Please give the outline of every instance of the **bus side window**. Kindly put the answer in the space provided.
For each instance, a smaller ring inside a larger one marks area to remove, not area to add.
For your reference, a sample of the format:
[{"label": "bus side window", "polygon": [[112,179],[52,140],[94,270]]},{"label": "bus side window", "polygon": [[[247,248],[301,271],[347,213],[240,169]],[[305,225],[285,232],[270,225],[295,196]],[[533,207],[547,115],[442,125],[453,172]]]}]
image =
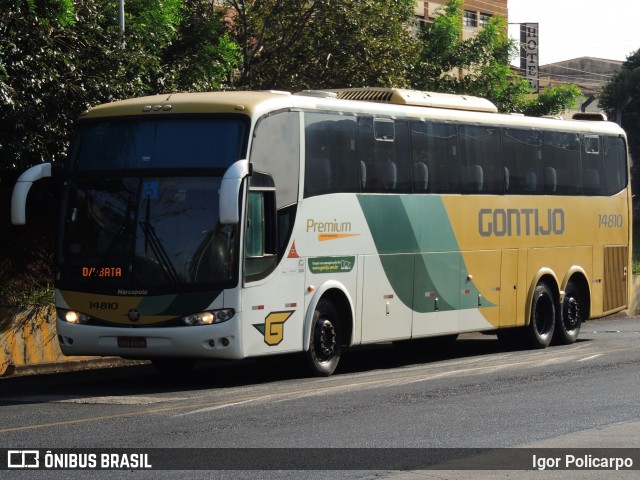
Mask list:
[{"label": "bus side window", "polygon": [[375,156],[375,143],[373,131],[373,119],[370,117],[358,117],[357,147],[357,156],[360,164],[361,182],[361,189],[364,193],[370,191],[372,183],[371,179],[372,167]]},{"label": "bus side window", "polygon": [[396,192],[398,187],[398,171],[396,149],[396,124],[392,119],[384,118],[373,118],[374,147],[374,157],[368,169],[370,178],[368,182],[368,189],[372,192],[389,193]]},{"label": "bus side window", "polygon": [[411,140],[411,159],[413,171],[413,192],[418,193],[445,193],[454,192],[458,189],[457,142],[457,127],[452,124],[413,121],[410,128]]},{"label": "bus side window", "polygon": [[402,193],[411,191],[411,183],[412,173],[408,122],[386,118],[359,117],[358,122],[358,158],[360,165],[362,191],[374,193]]},{"label": "bus side window", "polygon": [[397,183],[395,191],[398,193],[407,193],[412,191],[412,167],[409,136],[409,124],[407,121],[395,120],[395,139],[394,143],[395,161],[397,169]]},{"label": "bus side window", "polygon": [[614,195],[623,190],[627,183],[626,148],[623,138],[619,137],[604,137],[604,158],[606,182],[606,195]]},{"label": "bus side window", "polygon": [[254,171],[264,172],[270,175],[278,192],[277,199],[277,208],[281,208],[296,202],[298,198],[298,191],[300,160],[300,112],[283,111],[266,116],[260,119],[257,125],[254,139],[251,147],[250,160],[254,167]]},{"label": "bus side window", "polygon": [[332,114],[305,113],[305,181],[304,196],[308,197],[325,194],[344,192],[358,192],[360,188],[360,165],[356,157],[356,128],[355,117]]},{"label": "bus side window", "polygon": [[600,195],[604,194],[604,169],[603,154],[600,142],[600,137],[596,135],[584,135],[582,138],[584,148],[582,152],[582,169],[583,189],[584,195]]},{"label": "bus side window", "polygon": [[545,175],[546,190],[547,194],[564,195],[575,195],[579,193],[580,166],[579,136],[574,133],[544,131],[542,141],[542,156]]},{"label": "bus side window", "polygon": [[248,196],[247,213],[247,222],[245,240],[245,281],[254,281],[264,278],[275,268],[277,260],[276,252],[275,211],[275,191],[250,191]]},{"label": "bus side window", "polygon": [[357,139],[357,124],[354,117],[332,115],[335,119],[333,122],[333,140],[334,148],[332,153],[333,159],[332,163],[335,168],[334,183],[335,186],[333,191],[340,192],[360,192],[360,163],[358,162],[356,149]]},{"label": "bus side window", "polygon": [[551,171],[544,175],[541,166],[541,135],[539,131],[533,130],[516,129],[504,128],[502,138],[502,149],[505,168],[505,187],[507,187],[506,174],[509,180],[506,192],[510,194],[544,194],[547,176],[551,179]]},{"label": "bus side window", "polygon": [[502,165],[499,130],[494,127],[462,125],[458,127],[460,152],[460,169],[461,191],[467,193],[498,194],[503,193],[504,179],[504,170]]}]

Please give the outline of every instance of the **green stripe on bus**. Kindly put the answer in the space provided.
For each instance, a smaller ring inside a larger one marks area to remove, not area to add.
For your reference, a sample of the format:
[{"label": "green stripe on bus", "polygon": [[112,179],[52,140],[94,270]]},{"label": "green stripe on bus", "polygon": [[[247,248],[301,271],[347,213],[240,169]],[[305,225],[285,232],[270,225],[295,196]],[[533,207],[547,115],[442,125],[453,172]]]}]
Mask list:
[{"label": "green stripe on bus", "polygon": [[[436,196],[423,196],[359,195],[358,199],[368,225],[387,279],[402,302],[414,311],[422,313],[434,311],[437,305],[437,311],[457,310],[461,308],[460,290],[461,286],[461,273],[464,269],[464,261],[441,198]],[[470,298],[477,297],[479,292],[472,281],[465,286],[469,291]]]}]

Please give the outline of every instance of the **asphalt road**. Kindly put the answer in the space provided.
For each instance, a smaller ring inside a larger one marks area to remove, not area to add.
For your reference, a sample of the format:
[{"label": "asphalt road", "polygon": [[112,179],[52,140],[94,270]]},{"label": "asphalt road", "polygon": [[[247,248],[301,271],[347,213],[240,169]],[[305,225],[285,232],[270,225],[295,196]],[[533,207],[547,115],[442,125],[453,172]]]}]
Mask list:
[{"label": "asphalt road", "polygon": [[[536,351],[505,350],[492,335],[466,334],[443,352],[415,353],[390,344],[358,348],[346,353],[334,377],[308,379],[295,357],[264,359],[233,363],[201,362],[196,369],[177,378],[161,377],[148,365],[0,379],[0,448],[21,449],[95,448],[100,451],[112,448],[193,448],[194,460],[206,447],[205,456],[221,455],[219,448],[338,448],[338,455],[355,455],[352,468],[358,468],[357,455],[365,453],[375,465],[388,455],[407,455],[410,450],[381,451],[347,449],[522,448],[543,454],[545,448],[640,448],[640,317],[618,317],[585,323],[577,344]],[[389,477],[395,480],[497,478],[640,478],[640,471],[497,471],[451,470],[429,470],[393,471],[389,469],[324,471],[290,470],[296,459],[283,457],[281,470],[257,471],[90,471],[9,471],[0,473],[3,478],[125,478],[242,478],[372,479]],[[344,468],[346,460],[325,455],[329,468]],[[496,460],[496,466],[505,465],[504,458]],[[289,450],[291,456],[302,451]]]}]

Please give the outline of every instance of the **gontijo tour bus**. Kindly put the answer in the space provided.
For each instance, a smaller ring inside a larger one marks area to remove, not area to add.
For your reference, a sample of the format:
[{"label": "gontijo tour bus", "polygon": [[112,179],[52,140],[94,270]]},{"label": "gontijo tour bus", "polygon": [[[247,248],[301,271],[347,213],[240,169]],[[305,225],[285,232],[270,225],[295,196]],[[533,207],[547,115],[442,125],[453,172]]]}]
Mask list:
[{"label": "gontijo tour bus", "polygon": [[[170,94],[113,102],[82,113],[65,166],[59,174],[64,184],[55,267],[57,334],[65,355],[94,355],[149,359],[160,368],[185,368],[198,358],[236,359],[301,351],[314,375],[332,374],[346,346],[413,339],[440,337],[451,339],[461,332],[483,331],[536,348],[575,342],[583,321],[625,309],[629,291],[631,219],[628,160],[625,134],[617,125],[589,115],[586,120],[565,120],[498,114],[494,104],[479,98],[394,89],[350,89],[329,91]],[[24,223],[27,192],[34,180],[51,175],[50,164],[40,164],[23,173],[15,188],[12,205],[13,223]]]}]

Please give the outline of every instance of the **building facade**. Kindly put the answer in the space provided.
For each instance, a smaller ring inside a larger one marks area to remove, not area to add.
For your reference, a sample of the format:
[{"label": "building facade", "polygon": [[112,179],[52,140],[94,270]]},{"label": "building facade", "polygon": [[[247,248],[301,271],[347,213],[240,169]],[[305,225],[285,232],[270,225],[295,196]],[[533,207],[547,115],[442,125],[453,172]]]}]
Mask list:
[{"label": "building facade", "polygon": [[[494,16],[501,16],[508,20],[507,0],[464,0],[463,27],[463,40],[472,37],[478,30],[485,26],[489,19]],[[446,0],[440,0],[438,1],[417,1],[416,11],[416,15],[420,21],[427,22],[433,21],[438,14],[438,10],[446,4]]]}]

